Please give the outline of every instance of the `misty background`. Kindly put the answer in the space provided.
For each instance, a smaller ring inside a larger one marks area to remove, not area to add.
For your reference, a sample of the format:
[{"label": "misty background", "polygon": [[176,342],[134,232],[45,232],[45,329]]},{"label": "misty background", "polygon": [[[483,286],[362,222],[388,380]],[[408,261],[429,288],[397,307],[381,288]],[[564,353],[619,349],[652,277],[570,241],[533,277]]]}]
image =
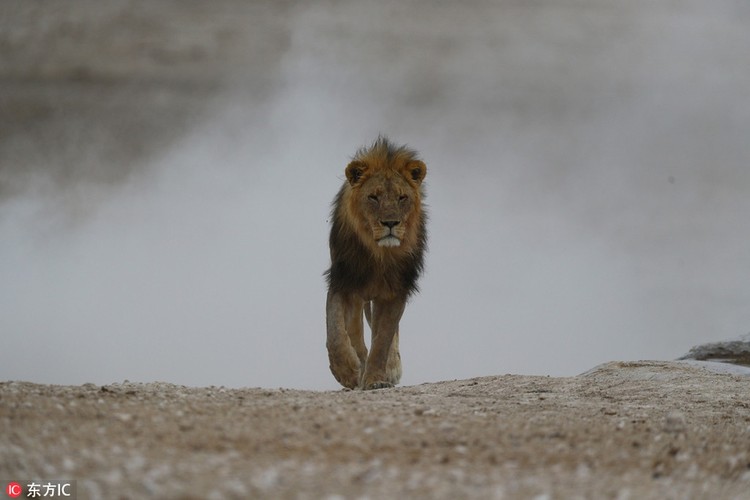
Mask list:
[{"label": "misty background", "polygon": [[59,1],[15,1],[0,5],[0,379],[66,384],[161,380],[180,384],[337,389],[327,365],[324,313],[329,208],[351,154],[381,133],[420,151],[428,166],[429,251],[420,293],[410,301],[400,327],[405,384],[502,374],[575,375],[608,360],[674,359],[696,344],[740,336],[750,331],[750,12],[747,2],[582,0],[427,2]]}]

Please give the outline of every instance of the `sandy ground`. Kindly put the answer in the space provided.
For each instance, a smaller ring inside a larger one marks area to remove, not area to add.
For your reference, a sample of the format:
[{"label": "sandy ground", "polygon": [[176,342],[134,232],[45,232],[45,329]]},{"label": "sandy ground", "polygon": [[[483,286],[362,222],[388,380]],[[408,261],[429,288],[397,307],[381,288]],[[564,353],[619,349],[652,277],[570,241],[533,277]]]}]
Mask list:
[{"label": "sandy ground", "polygon": [[719,373],[681,362],[612,362],[576,377],[560,378],[504,375],[367,392],[347,391],[323,392],[261,389],[191,388],[164,383],[61,386],[8,382],[0,384],[0,470],[4,478],[76,479],[79,498],[461,498],[750,498],[750,379],[746,376]]}]

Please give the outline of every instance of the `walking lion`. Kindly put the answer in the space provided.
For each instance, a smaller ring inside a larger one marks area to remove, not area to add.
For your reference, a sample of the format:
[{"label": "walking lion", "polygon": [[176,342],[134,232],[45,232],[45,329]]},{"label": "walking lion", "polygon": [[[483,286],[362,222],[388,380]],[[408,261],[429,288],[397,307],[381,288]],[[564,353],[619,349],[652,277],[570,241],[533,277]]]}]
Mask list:
[{"label": "walking lion", "polygon": [[[399,323],[408,298],[418,290],[417,281],[422,271],[426,244],[426,213],[421,201],[425,195],[422,183],[426,174],[426,166],[413,149],[392,144],[386,137],[380,137],[369,147],[360,149],[345,169],[346,179],[333,202],[331,231],[329,239],[331,266],[326,272],[328,287],[326,307],[327,347],[331,371],[338,382],[350,389],[360,388],[366,390],[392,387],[400,382],[402,370],[399,349]],[[369,353],[364,341],[363,313],[373,333]]]}]

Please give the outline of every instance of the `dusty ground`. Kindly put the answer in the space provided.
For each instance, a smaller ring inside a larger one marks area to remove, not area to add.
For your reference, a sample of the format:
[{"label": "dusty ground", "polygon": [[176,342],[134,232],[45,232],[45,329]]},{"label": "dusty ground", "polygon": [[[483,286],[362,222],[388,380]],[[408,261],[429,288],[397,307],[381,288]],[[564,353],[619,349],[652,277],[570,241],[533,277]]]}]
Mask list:
[{"label": "dusty ground", "polygon": [[323,392],[257,389],[191,388],[163,383],[63,386],[8,382],[0,384],[0,469],[4,478],[75,478],[80,498],[394,498],[398,496],[438,498],[750,498],[750,380],[746,376],[713,373],[702,367],[676,362],[614,362],[574,378],[496,376],[368,392],[352,391]]}]

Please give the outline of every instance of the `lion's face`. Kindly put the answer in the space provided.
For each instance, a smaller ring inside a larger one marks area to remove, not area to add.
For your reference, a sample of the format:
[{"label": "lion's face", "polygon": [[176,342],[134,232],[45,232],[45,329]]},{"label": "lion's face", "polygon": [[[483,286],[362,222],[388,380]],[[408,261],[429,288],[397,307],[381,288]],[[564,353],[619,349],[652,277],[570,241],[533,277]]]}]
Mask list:
[{"label": "lion's face", "polygon": [[373,168],[362,162],[352,162],[346,169],[347,178],[353,187],[351,208],[360,216],[360,233],[362,237],[369,236],[378,247],[392,248],[404,246],[409,247],[416,244],[416,230],[419,220],[421,206],[419,186],[426,173],[426,168],[421,161],[413,160],[402,164],[390,165],[386,168]]},{"label": "lion's face", "polygon": [[380,247],[399,247],[406,236],[406,229],[411,223],[410,216],[414,211],[414,193],[407,181],[400,176],[392,176],[388,178],[381,174],[368,179],[360,189],[358,203],[361,212],[364,216],[372,233],[373,238]]}]

